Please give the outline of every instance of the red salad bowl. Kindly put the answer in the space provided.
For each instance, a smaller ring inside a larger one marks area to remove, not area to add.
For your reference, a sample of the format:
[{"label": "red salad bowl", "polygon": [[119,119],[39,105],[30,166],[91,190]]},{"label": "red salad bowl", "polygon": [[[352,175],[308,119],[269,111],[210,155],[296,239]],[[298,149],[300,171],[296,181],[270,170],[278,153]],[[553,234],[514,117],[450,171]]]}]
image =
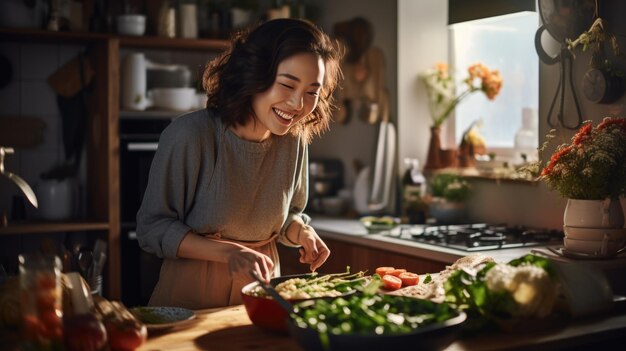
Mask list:
[{"label": "red salad bowl", "polygon": [[[289,316],[287,311],[283,308],[275,300],[270,297],[264,296],[255,296],[251,293],[258,288],[259,282],[252,282],[243,287],[241,293],[242,299],[248,315],[253,324],[265,330],[287,334],[288,332],[288,320]],[[288,275],[274,278],[270,280],[270,285],[274,287],[281,282],[294,278],[302,278],[310,276],[310,274],[300,274],[298,275]],[[296,300],[287,300],[291,303],[296,303],[304,300],[298,299]]]}]

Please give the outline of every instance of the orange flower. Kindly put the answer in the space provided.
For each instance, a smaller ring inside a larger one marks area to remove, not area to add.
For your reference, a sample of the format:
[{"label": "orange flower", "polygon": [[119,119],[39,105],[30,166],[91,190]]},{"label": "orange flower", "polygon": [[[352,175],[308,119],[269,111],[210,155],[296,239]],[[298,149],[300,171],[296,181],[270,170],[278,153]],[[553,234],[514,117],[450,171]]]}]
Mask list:
[{"label": "orange flower", "polygon": [[420,75],[421,79],[426,86],[429,99],[429,107],[433,121],[433,127],[438,127],[445,121],[460,102],[473,93],[481,90],[489,100],[494,100],[499,93],[503,84],[503,80],[498,70],[492,71],[487,67],[481,63],[476,63],[468,67],[468,77],[462,81],[466,84],[465,89],[455,94],[455,81],[450,77],[447,64],[443,63],[439,63],[435,65],[435,69],[431,69]]},{"label": "orange flower", "polygon": [[[605,117],[601,123],[594,127],[592,121],[586,121],[572,138],[570,144],[563,144],[559,146],[541,171],[540,179],[546,182],[549,188],[558,191],[563,197],[575,199],[598,200],[626,195],[626,119],[617,117]],[[547,137],[553,139],[555,130],[551,130]],[[544,151],[548,143],[547,141],[539,151]],[[542,165],[540,160],[537,165]]]},{"label": "orange flower", "polygon": [[568,146],[559,150],[552,155],[548,165],[543,169],[541,175],[542,177],[551,174],[555,166],[561,158],[572,150],[572,146]]},{"label": "orange flower", "polygon": [[606,118],[597,126],[598,130],[602,130],[612,125],[616,125],[620,127],[622,130],[626,132],[626,120],[624,119],[616,119]]},{"label": "orange flower", "polygon": [[447,73],[448,71],[448,64],[440,62],[436,64],[436,70],[440,71],[438,72],[443,72]]},{"label": "orange flower", "polygon": [[476,78],[484,79],[489,73],[489,69],[487,67],[480,63],[476,63],[468,67],[469,79],[472,80]]},{"label": "orange flower", "polygon": [[589,122],[580,128],[578,133],[573,137],[573,143],[574,145],[578,145],[582,144],[585,140],[588,140],[591,136],[592,126]]},{"label": "orange flower", "polygon": [[494,70],[485,75],[482,79],[482,88],[486,95],[489,100],[493,100],[499,93],[501,89],[503,81],[501,76],[498,70]]}]

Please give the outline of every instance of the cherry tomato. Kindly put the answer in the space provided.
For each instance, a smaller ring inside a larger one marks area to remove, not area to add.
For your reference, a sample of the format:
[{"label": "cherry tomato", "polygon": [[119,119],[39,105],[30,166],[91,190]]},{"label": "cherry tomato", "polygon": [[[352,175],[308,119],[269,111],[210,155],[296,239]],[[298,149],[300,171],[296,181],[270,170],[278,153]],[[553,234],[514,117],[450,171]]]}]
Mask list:
[{"label": "cherry tomato", "polygon": [[64,317],[63,320],[65,331],[65,345],[67,351],[98,351],[103,349],[107,343],[107,334],[104,326],[96,316],[90,313],[85,314],[81,314]]},{"label": "cherry tomato", "polygon": [[56,310],[52,309],[53,310],[40,311],[40,317],[39,317],[41,321],[46,327],[50,329],[50,328],[61,327],[62,325],[62,318]]},{"label": "cherry tomato", "polygon": [[53,291],[44,291],[37,294],[37,306],[40,311],[54,310],[56,306],[57,302],[57,298],[55,292]]},{"label": "cherry tomato", "polygon": [[23,316],[22,329],[25,339],[32,340],[36,339],[39,336],[43,334],[45,327],[36,315],[27,314]]},{"label": "cherry tomato", "polygon": [[400,274],[406,272],[406,269],[395,269],[386,273],[394,276],[399,277]]},{"label": "cherry tomato", "polygon": [[377,267],[375,271],[378,276],[382,277],[389,272],[395,269],[394,267]]},{"label": "cherry tomato", "polygon": [[419,282],[419,275],[411,272],[404,272],[399,275],[400,280],[401,279],[403,287],[404,286],[410,286],[417,285]]},{"label": "cherry tomato", "polygon": [[388,290],[396,290],[402,287],[402,280],[399,278],[395,276],[387,274],[382,277],[383,285],[384,288]]},{"label": "cherry tomato", "polygon": [[110,321],[105,323],[105,326],[107,333],[111,350],[116,351],[131,351],[136,349],[144,343],[147,337],[147,330],[145,325],[121,325]]}]

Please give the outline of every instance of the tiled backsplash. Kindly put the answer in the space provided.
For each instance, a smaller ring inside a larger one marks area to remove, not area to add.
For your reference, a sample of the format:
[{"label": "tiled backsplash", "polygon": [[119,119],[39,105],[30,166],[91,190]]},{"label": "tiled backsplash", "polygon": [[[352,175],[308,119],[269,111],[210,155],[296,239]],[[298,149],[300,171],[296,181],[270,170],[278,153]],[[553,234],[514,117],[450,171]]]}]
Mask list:
[{"label": "tiled backsplash", "polygon": [[[40,179],[40,174],[46,171],[64,159],[64,153],[62,139],[61,119],[55,93],[47,82],[48,77],[68,61],[85,49],[81,46],[15,43],[1,42],[0,47],[0,53],[10,60],[13,73],[11,82],[5,87],[0,90],[0,118],[7,117],[37,117],[46,123],[43,143],[32,148],[16,148],[15,154],[5,157],[5,169],[22,177],[35,189]],[[12,197],[21,193],[14,184],[3,177],[0,181],[0,212],[4,210],[10,216]],[[26,208],[28,217],[37,217],[36,210],[27,204]]]}]

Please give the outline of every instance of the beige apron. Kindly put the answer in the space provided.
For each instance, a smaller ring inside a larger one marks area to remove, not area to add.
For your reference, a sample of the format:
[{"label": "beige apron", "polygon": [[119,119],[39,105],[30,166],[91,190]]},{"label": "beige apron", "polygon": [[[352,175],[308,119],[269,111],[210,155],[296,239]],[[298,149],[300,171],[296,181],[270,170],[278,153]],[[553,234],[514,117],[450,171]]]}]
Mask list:
[{"label": "beige apron", "polygon": [[[222,193],[225,185],[229,184],[238,191],[230,194],[229,203],[205,215],[188,214],[188,225],[195,229],[209,240],[234,243],[253,249],[270,257],[274,264],[273,276],[280,276],[279,260],[276,241],[280,230],[280,224],[276,223],[281,213],[274,211],[260,211],[253,208],[261,218],[255,221],[246,221],[238,213],[250,215],[250,206],[243,206],[246,210],[239,213],[237,204],[249,201],[248,197],[241,195],[255,189],[245,187],[246,181],[240,179],[238,184],[231,176],[239,171],[251,173],[256,180],[260,175],[256,171],[264,166],[268,143],[254,143],[241,141],[237,136],[229,132],[223,124],[217,122],[217,152],[213,174],[205,175],[210,180],[206,190],[208,204],[220,203],[221,199],[212,197]],[[232,279],[227,263],[179,258],[166,258],[161,268],[159,280],[148,305],[157,306],[178,306],[193,309],[220,307],[242,303],[241,294],[242,287],[253,280],[240,281]],[[265,175],[260,180],[265,188],[276,189],[276,197],[285,192],[282,188],[283,180],[289,172],[277,177]],[[248,240],[238,235],[242,233],[253,233]],[[228,228],[230,233],[220,232],[211,228]],[[271,154],[267,160],[272,160],[278,156]],[[278,199],[268,198],[269,204]],[[278,139],[271,142],[276,143],[286,139]],[[279,185],[271,183],[275,180]],[[213,225],[208,227],[207,222]]]},{"label": "beige apron", "polygon": [[[149,302],[149,306],[175,306],[193,309],[199,309],[241,304],[241,291],[244,286],[252,281],[252,277],[246,281],[232,279],[227,263],[177,258],[179,259],[165,259],[161,268],[159,280]],[[205,235],[210,240],[236,243],[255,250],[270,257],[275,264],[273,276],[280,276],[280,266],[276,244],[277,234],[263,241],[251,242],[240,241],[222,238],[219,234]]]}]

